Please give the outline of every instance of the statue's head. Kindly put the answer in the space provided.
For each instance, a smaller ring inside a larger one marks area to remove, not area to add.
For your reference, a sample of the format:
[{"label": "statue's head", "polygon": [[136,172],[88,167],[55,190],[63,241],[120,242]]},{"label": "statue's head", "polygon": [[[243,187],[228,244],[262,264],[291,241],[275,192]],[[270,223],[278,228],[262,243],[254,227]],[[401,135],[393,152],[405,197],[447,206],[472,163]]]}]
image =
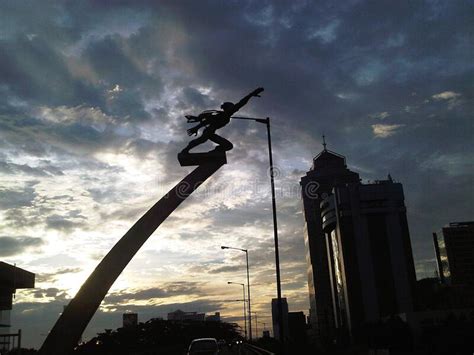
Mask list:
[{"label": "statue's head", "polygon": [[231,102],[225,102],[220,106],[226,113],[226,111],[230,111],[234,108],[234,104]]}]

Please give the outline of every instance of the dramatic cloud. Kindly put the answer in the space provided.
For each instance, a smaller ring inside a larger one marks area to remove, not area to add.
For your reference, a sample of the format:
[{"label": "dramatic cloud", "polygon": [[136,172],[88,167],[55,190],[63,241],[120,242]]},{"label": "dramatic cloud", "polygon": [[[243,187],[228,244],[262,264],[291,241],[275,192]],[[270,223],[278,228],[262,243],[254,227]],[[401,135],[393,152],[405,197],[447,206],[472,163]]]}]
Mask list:
[{"label": "dramatic cloud", "polygon": [[435,100],[451,100],[459,98],[461,95],[461,94],[450,91],[446,91],[441,93],[433,95],[432,98]]},{"label": "dramatic cloud", "polygon": [[383,120],[391,115],[387,112],[381,112],[379,113],[373,114],[369,116],[369,117],[377,119]]},{"label": "dramatic cloud", "polygon": [[0,256],[4,257],[11,256],[25,252],[28,249],[35,249],[39,247],[43,244],[43,240],[39,238],[29,237],[24,236],[16,237],[0,236]]},{"label": "dramatic cloud", "polygon": [[[271,118],[274,161],[278,169],[276,181],[283,294],[288,297],[290,310],[307,312],[308,302],[299,180],[311,166],[312,158],[320,152],[323,133],[329,149],[345,155],[350,168],[360,173],[364,181],[384,178],[388,173],[403,184],[418,277],[431,276],[435,267],[430,234],[448,222],[473,219],[472,111],[473,43],[468,34],[473,33],[472,8],[467,2],[331,1],[200,1],[158,1],[0,2],[0,219],[2,223],[0,249],[5,261],[37,273],[38,289],[18,294],[12,315],[13,327],[23,328],[25,345],[38,347],[62,309],[107,252],[140,216],[191,170],[177,165],[176,154],[188,143],[186,115],[217,108],[225,101],[237,101],[258,86],[266,87],[261,98],[254,98],[238,115]],[[239,318],[242,304],[222,302],[239,296],[238,288],[228,287],[227,281],[242,282],[246,279],[244,253],[220,249],[221,244],[249,249],[253,307],[270,324],[270,299],[275,296],[274,246],[265,126],[255,122],[235,120],[218,132],[235,144],[226,165],[183,204],[144,245],[111,289],[107,302],[93,319],[85,337],[120,324],[122,311],[136,310],[141,320],[176,310],[220,312],[229,319]],[[213,149],[209,142],[201,150]]]},{"label": "dramatic cloud", "polygon": [[446,91],[441,93],[433,95],[432,98],[436,101],[447,101],[448,103],[448,108],[451,109],[455,108],[457,106],[461,103],[461,99],[462,95],[460,93],[456,93],[451,91]]},{"label": "dramatic cloud", "polygon": [[79,268],[62,268],[64,269],[60,269],[53,273],[47,273],[37,274],[35,278],[36,283],[51,282],[55,281],[56,280],[58,276],[71,273],[76,273],[81,271],[81,269]]},{"label": "dramatic cloud", "polygon": [[403,124],[373,124],[372,127],[374,135],[379,138],[386,138],[391,136],[395,134],[399,129],[400,128],[404,126]]},{"label": "dramatic cloud", "polygon": [[48,228],[60,230],[65,231],[69,231],[84,224],[83,222],[76,222],[77,220],[86,219],[85,217],[81,216],[81,218],[77,218],[77,217],[72,220],[67,217],[53,214],[53,215],[48,216],[46,219],[46,225]]},{"label": "dramatic cloud", "polygon": [[36,289],[32,291],[27,291],[26,293],[31,295],[35,298],[51,298],[55,300],[62,300],[67,301],[67,294],[64,290],[60,290],[57,288],[45,288],[43,289]]},{"label": "dramatic cloud", "polygon": [[0,209],[9,209],[21,207],[27,207],[32,206],[33,202],[37,195],[34,187],[27,186],[23,188],[17,189],[0,189]]},{"label": "dramatic cloud", "polygon": [[149,301],[156,299],[168,298],[179,295],[188,295],[186,296],[196,295],[202,293],[197,283],[191,282],[175,282],[162,285],[164,286],[138,290],[130,290],[119,292],[115,292],[108,295],[105,299],[105,303],[115,305],[123,303],[128,303],[131,301],[135,301],[142,300]]}]

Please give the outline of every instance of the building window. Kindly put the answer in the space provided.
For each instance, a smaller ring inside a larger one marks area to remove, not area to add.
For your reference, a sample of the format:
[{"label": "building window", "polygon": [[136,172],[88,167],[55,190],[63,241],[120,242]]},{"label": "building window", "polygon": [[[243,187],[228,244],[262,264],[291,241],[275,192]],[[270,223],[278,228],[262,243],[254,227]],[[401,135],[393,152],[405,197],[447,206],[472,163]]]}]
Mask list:
[{"label": "building window", "polygon": [[339,311],[338,313],[339,323],[341,327],[345,327],[347,323],[346,320],[346,316],[345,301],[343,280],[342,273],[342,262],[339,248],[337,239],[336,230],[332,230],[330,236],[331,234],[331,241],[333,252],[333,261],[335,277],[336,284],[336,288],[337,300]]}]

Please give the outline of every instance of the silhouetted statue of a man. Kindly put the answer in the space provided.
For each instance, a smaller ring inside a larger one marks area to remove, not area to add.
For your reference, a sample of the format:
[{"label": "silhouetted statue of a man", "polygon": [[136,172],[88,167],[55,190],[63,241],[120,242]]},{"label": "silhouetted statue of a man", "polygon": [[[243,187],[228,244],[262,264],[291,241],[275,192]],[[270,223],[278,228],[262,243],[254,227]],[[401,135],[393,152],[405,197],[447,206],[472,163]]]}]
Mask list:
[{"label": "silhouetted statue of a man", "polygon": [[205,111],[198,116],[187,115],[188,122],[201,122],[194,127],[187,130],[188,136],[197,135],[200,128],[205,127],[200,137],[197,138],[191,141],[185,149],[180,153],[188,153],[193,148],[210,140],[218,145],[215,150],[227,151],[232,149],[233,147],[231,142],[215,133],[217,129],[222,128],[230,122],[231,116],[248,103],[251,97],[260,97],[260,93],[265,90],[262,88],[258,88],[235,104],[231,102],[224,102],[221,106],[222,111],[218,110],[211,110]]}]

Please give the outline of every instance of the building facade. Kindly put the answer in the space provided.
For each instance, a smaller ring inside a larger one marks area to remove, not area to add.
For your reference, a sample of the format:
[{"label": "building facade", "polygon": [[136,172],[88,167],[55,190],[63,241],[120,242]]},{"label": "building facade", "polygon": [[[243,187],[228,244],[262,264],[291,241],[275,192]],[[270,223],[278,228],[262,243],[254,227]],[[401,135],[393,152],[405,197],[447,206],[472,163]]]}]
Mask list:
[{"label": "building facade", "polygon": [[454,222],[444,227],[438,232],[433,234],[433,239],[437,262],[439,276],[442,283],[449,285],[474,285],[474,222]]},{"label": "building facade", "polygon": [[206,321],[216,322],[220,322],[221,321],[220,312],[215,312],[215,313],[211,315],[207,315],[205,318]]},{"label": "building facade", "polygon": [[307,330],[306,317],[304,313],[300,311],[301,312],[288,312],[288,317],[289,339],[290,343],[295,344],[299,344],[304,345],[307,341],[307,336],[306,332]]},{"label": "building facade", "polygon": [[381,319],[401,313],[414,311],[416,278],[410,240],[402,185],[389,179],[370,184],[357,183],[334,187],[332,194],[326,197],[321,203],[321,220],[326,237],[332,304],[336,333],[342,341],[349,339],[364,324],[376,322]]},{"label": "building facade", "polygon": [[13,301],[12,303],[13,295],[17,289],[30,288],[35,288],[35,274],[32,273],[12,265],[0,261],[0,311],[1,327],[9,327],[10,311],[12,309]]},{"label": "building facade", "polygon": [[129,312],[123,314],[123,328],[133,328],[137,326],[138,324],[138,314],[136,313]]},{"label": "building facade", "polygon": [[332,309],[331,282],[330,282],[325,234],[322,227],[320,204],[323,198],[327,197],[335,186],[360,182],[359,175],[347,168],[345,157],[328,150],[324,145],[324,150],[314,158],[312,167],[301,179],[301,186],[305,226],[304,227],[304,237],[306,253],[307,269],[310,307],[309,314],[309,320],[312,338],[323,340],[334,338],[334,317]]},{"label": "building facade", "polygon": [[[274,338],[278,340],[282,340],[281,335],[279,323],[279,318],[280,316],[278,308],[278,298],[273,298],[271,303],[272,315],[273,332]],[[286,297],[281,299],[282,304],[282,308],[283,326],[284,327],[283,331],[285,339],[288,339],[289,334],[288,321],[288,303]]]},{"label": "building facade", "polygon": [[0,353],[10,350],[13,343],[16,343],[12,338],[17,337],[16,344],[17,345],[21,344],[21,338],[20,333],[9,335],[11,327],[11,320],[10,315],[13,304],[13,295],[17,289],[30,288],[35,288],[35,274],[12,265],[0,261],[0,333],[3,334],[0,338]]},{"label": "building facade", "polygon": [[[310,302],[310,322],[316,336],[321,343],[343,342],[350,341],[355,331],[366,323],[373,322],[390,315],[412,311],[413,307],[416,279],[405,208],[402,184],[395,183],[390,179],[370,184],[361,184],[358,174],[347,169],[344,157],[325,149],[314,160],[313,167],[301,180],[306,228],[305,242],[307,251],[308,279]],[[318,183],[317,196],[305,187],[312,182]]]}]

